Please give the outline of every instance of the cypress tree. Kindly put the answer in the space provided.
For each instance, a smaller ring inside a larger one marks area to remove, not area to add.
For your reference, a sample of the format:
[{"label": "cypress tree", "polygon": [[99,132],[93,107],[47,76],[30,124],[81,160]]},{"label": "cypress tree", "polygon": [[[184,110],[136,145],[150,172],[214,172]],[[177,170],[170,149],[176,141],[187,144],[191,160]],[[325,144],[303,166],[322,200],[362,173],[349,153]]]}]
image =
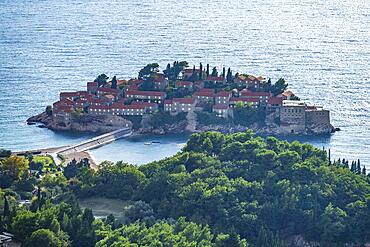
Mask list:
[{"label": "cypress tree", "polygon": [[10,212],[9,203],[6,196],[4,194],[4,205],[3,214],[4,218],[10,215]]},{"label": "cypress tree", "polygon": [[231,69],[229,66],[227,73],[227,78],[226,76],[227,80],[227,83],[231,83],[232,81],[232,74]]},{"label": "cypress tree", "polygon": [[224,66],[223,68],[222,77],[225,78],[226,70]]},{"label": "cypress tree", "polygon": [[42,188],[38,187],[37,192],[37,204],[39,211],[41,207],[41,189]]},{"label": "cypress tree", "polygon": [[351,169],[351,172],[355,173],[356,171],[356,167],[354,161],[352,161],[350,171]]},{"label": "cypress tree", "polygon": [[117,89],[117,80],[115,75],[112,79],[111,89],[112,88],[113,89]]},{"label": "cypress tree", "polygon": [[361,174],[361,168],[359,160],[358,160],[356,172],[357,174]]},{"label": "cypress tree", "polygon": [[366,168],[367,167],[363,166],[362,173],[364,175],[366,175]]},{"label": "cypress tree", "polygon": [[200,70],[199,75],[199,80],[202,80],[203,70],[203,66],[201,62],[200,65],[199,72]]},{"label": "cypress tree", "polygon": [[329,147],[328,153],[329,165],[331,165],[331,151]]}]

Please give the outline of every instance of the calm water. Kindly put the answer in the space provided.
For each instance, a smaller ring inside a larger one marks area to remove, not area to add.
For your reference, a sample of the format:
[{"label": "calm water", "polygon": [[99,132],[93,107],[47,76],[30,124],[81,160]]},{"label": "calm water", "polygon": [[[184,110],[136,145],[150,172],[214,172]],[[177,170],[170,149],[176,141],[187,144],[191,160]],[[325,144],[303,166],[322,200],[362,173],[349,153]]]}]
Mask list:
[{"label": "calm water", "polygon": [[[165,66],[168,61],[185,60],[197,64],[201,62],[219,66],[231,66],[233,70],[244,72],[267,75],[273,78],[284,77],[301,98],[312,103],[321,104],[332,111],[332,123],[343,130],[329,137],[303,139],[320,147],[330,147],[334,155],[351,159],[361,158],[362,163],[370,163],[370,0],[297,0],[203,1],[138,0],[134,1],[120,0],[0,0],[0,147],[16,150],[59,145],[77,142],[87,136],[58,133],[24,124],[27,117],[42,111],[46,105],[58,99],[59,90],[83,90],[86,81],[94,79],[97,74],[104,73],[124,78],[136,76],[139,69],[147,63],[156,61]],[[94,151],[99,159],[122,159],[136,163],[172,154],[179,150],[177,138],[166,137],[163,142],[167,144],[144,147],[143,140],[129,141],[123,140]]]}]

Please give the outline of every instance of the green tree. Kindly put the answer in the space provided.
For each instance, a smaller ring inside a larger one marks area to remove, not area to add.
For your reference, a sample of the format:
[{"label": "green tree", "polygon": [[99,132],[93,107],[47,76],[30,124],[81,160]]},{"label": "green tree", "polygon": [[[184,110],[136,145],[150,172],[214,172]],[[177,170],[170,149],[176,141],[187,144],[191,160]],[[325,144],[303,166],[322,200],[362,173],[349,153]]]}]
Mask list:
[{"label": "green tree", "polygon": [[112,79],[111,86],[112,89],[117,89],[117,79],[115,75]]},{"label": "green tree", "polygon": [[93,81],[98,83],[98,87],[101,87],[107,84],[107,80],[110,78],[108,76],[104,74],[101,74]]},{"label": "green tree", "polygon": [[30,238],[27,242],[26,246],[49,247],[65,247],[69,246],[69,242],[64,239],[65,238],[60,238],[54,233],[48,229],[40,229],[34,232],[33,232]]},{"label": "green tree", "polygon": [[215,76],[214,77],[218,76],[218,72],[216,67],[213,67],[211,76]]}]

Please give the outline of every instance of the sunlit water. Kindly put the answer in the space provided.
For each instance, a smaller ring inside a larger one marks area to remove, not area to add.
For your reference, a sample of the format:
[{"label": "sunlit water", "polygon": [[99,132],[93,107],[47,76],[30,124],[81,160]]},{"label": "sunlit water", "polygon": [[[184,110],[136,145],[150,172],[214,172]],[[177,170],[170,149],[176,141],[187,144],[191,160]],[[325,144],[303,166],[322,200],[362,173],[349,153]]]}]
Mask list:
[{"label": "sunlit water", "polygon": [[[304,0],[198,1],[186,1],[154,0],[150,1],[104,0],[0,0],[0,147],[17,150],[60,145],[77,142],[89,136],[59,133],[26,125],[25,120],[30,116],[39,112],[58,98],[60,90],[79,90],[84,88],[85,82],[93,79],[97,74],[104,73],[124,78],[135,76],[141,67],[150,62],[158,62],[164,67],[168,61],[186,60],[193,64],[201,62],[219,66],[230,66],[236,71],[267,75],[275,79],[283,76],[289,83],[291,88],[304,100],[323,105],[332,112],[332,123],[343,130],[329,137],[303,139],[319,147],[325,146],[331,148],[333,155],[353,159],[361,158],[362,163],[370,164],[370,8],[370,0]],[[178,143],[186,141],[165,136],[164,144],[144,145],[147,138],[131,141],[123,140],[93,151],[97,160],[110,159],[117,160],[122,159],[134,163],[141,163],[173,154],[179,150]]]}]

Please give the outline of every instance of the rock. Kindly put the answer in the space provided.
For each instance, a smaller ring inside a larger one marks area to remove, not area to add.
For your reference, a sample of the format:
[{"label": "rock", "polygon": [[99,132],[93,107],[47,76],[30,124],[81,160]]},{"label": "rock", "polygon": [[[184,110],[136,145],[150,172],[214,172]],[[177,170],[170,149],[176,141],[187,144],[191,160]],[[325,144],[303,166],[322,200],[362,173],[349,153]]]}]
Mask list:
[{"label": "rock", "polygon": [[119,116],[110,115],[98,116],[88,114],[78,115],[72,114],[70,119],[57,119],[50,116],[44,112],[35,116],[28,118],[26,122],[30,124],[35,123],[39,123],[43,124],[37,127],[48,128],[54,130],[64,130],[82,132],[86,132],[103,133],[113,131],[122,128],[127,127],[131,128],[132,124],[130,121]]}]

